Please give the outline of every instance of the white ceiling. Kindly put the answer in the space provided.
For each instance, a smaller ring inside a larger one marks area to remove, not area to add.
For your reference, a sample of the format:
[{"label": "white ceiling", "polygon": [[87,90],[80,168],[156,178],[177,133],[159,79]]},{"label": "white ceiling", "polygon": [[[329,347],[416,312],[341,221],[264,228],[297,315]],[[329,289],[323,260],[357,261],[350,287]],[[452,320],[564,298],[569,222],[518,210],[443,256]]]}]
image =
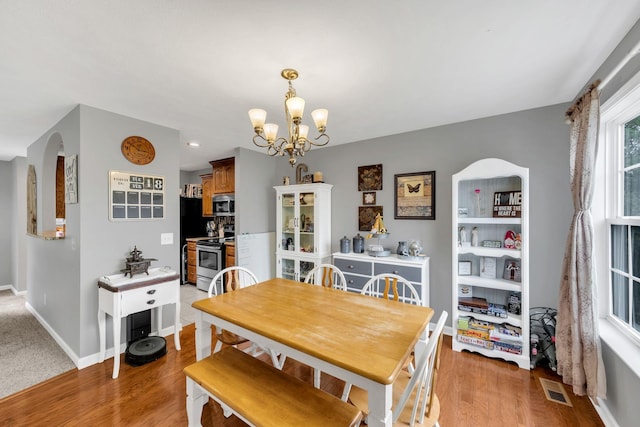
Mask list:
[{"label": "white ceiling", "polygon": [[[307,112],[319,107],[329,108],[328,132],[334,145],[548,105],[571,101],[640,17],[640,0],[396,0],[307,1],[229,0],[0,0],[0,161],[26,155],[26,148],[79,103],[178,129],[181,134],[180,164],[182,171],[206,168],[209,160],[225,157],[236,147],[254,148],[247,110],[256,106],[268,110],[268,121],[275,121],[284,129],[283,98],[288,85],[280,76],[281,68],[296,68],[301,76],[293,83],[299,95],[307,100]],[[188,140],[202,144],[197,150],[186,147]]]}]

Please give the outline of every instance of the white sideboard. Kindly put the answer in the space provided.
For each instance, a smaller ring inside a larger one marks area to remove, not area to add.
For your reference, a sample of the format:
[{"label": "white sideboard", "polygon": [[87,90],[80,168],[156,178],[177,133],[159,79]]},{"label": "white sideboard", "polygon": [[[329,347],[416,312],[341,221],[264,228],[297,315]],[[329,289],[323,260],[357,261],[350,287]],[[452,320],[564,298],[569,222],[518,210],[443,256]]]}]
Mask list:
[{"label": "white sideboard", "polygon": [[333,264],[337,267],[344,273],[347,284],[347,290],[353,292],[359,293],[364,285],[371,277],[383,273],[391,273],[399,275],[403,277],[413,284],[420,295],[424,306],[429,307],[429,295],[430,291],[429,278],[429,257],[405,257],[394,254],[384,257],[373,257],[367,254],[347,253],[337,252],[333,254]]}]

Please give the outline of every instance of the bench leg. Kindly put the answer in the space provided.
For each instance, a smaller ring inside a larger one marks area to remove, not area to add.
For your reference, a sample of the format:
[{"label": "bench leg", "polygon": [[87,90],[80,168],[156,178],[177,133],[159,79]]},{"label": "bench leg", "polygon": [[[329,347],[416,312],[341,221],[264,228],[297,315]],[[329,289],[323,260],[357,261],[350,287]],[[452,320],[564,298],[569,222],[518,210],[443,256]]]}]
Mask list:
[{"label": "bench leg", "polygon": [[189,427],[201,427],[201,420],[203,407],[208,401],[208,396],[196,382],[189,377],[186,377],[186,390],[187,394],[186,401],[186,407]]},{"label": "bench leg", "polygon": [[320,388],[321,378],[321,372],[319,369],[315,368],[314,369],[314,387],[319,389]]}]

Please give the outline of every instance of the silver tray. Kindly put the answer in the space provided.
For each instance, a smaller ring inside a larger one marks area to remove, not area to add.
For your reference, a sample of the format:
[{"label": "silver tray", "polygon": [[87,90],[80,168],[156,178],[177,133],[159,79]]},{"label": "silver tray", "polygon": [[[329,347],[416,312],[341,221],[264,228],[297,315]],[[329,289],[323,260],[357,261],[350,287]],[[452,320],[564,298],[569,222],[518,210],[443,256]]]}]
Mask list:
[{"label": "silver tray", "polygon": [[368,251],[369,256],[376,257],[385,257],[390,255],[392,251],[388,250],[383,250],[381,251]]},{"label": "silver tray", "polygon": [[371,238],[380,239],[385,239],[389,237],[390,233],[386,233],[382,234],[375,233],[371,235]]},{"label": "silver tray", "polygon": [[420,261],[425,259],[426,258],[426,254],[421,254],[416,256],[406,255],[402,255],[398,254],[398,259],[402,259],[414,261]]}]

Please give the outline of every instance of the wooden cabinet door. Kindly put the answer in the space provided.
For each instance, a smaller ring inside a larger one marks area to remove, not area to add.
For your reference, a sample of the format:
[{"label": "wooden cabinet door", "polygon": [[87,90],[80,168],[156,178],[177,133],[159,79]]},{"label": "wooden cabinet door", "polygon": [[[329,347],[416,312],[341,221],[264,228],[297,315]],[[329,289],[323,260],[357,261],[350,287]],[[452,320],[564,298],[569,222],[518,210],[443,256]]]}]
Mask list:
[{"label": "wooden cabinet door", "polygon": [[234,266],[235,264],[235,245],[227,245],[225,246],[226,252],[225,265],[225,269],[227,267]]},{"label": "wooden cabinet door", "polygon": [[196,242],[187,242],[187,281],[195,284],[197,280],[196,266],[197,262],[196,257]]},{"label": "wooden cabinet door", "polygon": [[227,159],[216,161],[212,161],[211,164],[213,168],[213,194],[218,194],[235,193],[235,163],[233,158]]},{"label": "wooden cabinet door", "polygon": [[212,217],[213,215],[212,196],[213,192],[212,183],[213,178],[212,174],[201,175],[202,183],[202,217]]}]

